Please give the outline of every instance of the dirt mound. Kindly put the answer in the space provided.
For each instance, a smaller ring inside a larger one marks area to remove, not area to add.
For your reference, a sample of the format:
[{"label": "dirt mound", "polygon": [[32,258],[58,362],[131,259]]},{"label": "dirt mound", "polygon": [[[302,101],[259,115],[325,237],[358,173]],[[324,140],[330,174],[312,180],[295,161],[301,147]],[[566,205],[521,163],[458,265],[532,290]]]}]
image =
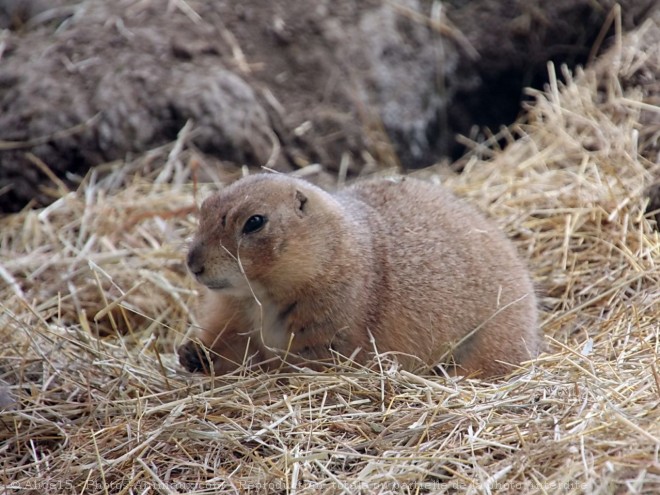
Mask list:
[{"label": "dirt mound", "polygon": [[[0,210],[15,211],[27,203],[46,204],[54,198],[52,175],[75,184],[91,166],[125,158],[173,140],[189,119],[195,127],[187,142],[210,157],[238,165],[263,166],[287,171],[316,161],[333,170],[360,171],[375,166],[412,168],[430,164],[456,149],[455,134],[469,134],[474,126],[496,126],[513,121],[523,85],[537,81],[547,60],[583,62],[615,1],[565,0],[553,2],[481,1],[441,3],[411,0],[398,2],[327,0],[310,5],[306,0],[231,2],[172,2],[124,0],[115,2],[95,0],[46,2],[5,0],[0,2],[0,25],[13,26],[17,31],[3,33],[0,72]],[[650,10],[653,0],[623,1],[624,26],[632,26]]]}]

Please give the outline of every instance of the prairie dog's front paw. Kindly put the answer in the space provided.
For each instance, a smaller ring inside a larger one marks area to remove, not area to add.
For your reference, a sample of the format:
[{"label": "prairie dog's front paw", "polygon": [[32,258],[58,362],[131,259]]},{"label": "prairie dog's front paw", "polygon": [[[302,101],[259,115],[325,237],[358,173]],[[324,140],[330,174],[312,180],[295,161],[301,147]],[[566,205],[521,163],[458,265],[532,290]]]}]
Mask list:
[{"label": "prairie dog's front paw", "polygon": [[195,341],[189,340],[177,349],[180,364],[190,372],[203,372],[208,373],[212,369],[213,365],[207,356],[208,351],[204,349],[204,347]]}]

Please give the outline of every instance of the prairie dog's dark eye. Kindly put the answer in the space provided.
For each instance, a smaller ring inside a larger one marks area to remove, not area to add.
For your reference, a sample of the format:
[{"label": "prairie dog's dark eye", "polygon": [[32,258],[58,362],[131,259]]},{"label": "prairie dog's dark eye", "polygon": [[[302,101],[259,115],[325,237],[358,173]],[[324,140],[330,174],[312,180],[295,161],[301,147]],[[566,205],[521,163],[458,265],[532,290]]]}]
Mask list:
[{"label": "prairie dog's dark eye", "polygon": [[266,216],[258,215],[252,215],[246,222],[243,228],[243,234],[249,234],[257,231],[261,229],[266,224],[267,220]]}]

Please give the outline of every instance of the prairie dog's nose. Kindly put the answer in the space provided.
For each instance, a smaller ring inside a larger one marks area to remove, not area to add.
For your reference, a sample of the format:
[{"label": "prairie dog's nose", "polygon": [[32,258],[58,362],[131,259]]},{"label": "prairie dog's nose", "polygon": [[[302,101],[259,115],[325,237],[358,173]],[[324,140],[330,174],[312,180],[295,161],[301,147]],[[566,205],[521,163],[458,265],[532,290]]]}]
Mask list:
[{"label": "prairie dog's nose", "polygon": [[187,256],[187,265],[189,270],[192,274],[196,276],[200,276],[204,271],[204,262],[202,253],[202,249],[200,244],[194,244],[190,249]]}]

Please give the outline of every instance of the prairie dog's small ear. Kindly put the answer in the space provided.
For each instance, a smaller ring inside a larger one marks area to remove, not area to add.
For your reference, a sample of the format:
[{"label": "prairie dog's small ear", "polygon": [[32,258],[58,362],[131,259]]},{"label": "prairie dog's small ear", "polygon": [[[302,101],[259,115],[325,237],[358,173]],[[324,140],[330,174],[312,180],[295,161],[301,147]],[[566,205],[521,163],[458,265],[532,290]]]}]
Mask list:
[{"label": "prairie dog's small ear", "polygon": [[301,217],[305,212],[306,204],[308,200],[304,193],[299,190],[296,190],[295,194],[296,206],[296,211]]}]

